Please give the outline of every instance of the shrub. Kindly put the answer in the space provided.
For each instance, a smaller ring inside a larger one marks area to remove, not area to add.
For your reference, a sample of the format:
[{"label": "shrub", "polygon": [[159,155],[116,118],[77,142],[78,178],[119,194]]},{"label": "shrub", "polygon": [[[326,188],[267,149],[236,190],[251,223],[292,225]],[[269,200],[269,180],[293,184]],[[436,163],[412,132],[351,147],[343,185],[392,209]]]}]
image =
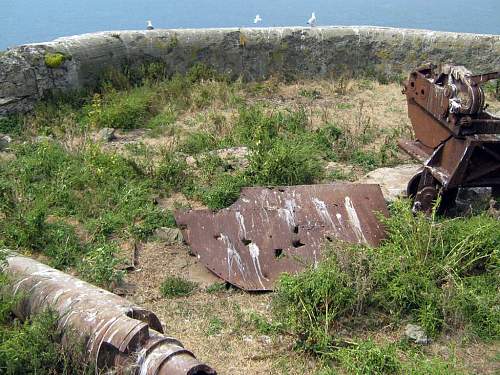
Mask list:
[{"label": "shrub", "polygon": [[189,69],[186,75],[187,80],[192,83],[198,82],[206,80],[218,80],[222,78],[217,72],[214,68],[208,66],[202,63],[196,63]]},{"label": "shrub", "polygon": [[498,338],[500,330],[497,305],[499,301],[495,285],[499,282],[495,271],[499,264],[500,242],[500,221],[483,215],[469,218],[441,219],[433,215],[430,219],[421,213],[415,215],[407,201],[394,202],[391,217],[383,219],[387,232],[387,238],[378,249],[371,249],[358,246],[334,245],[330,253],[318,266],[295,276],[285,275],[280,279],[274,301],[274,316],[285,328],[297,335],[297,343],[300,348],[323,354],[335,352],[335,336],[330,329],[333,324],[340,325],[346,318],[368,314],[374,311],[384,314],[389,320],[412,319],[421,324],[429,335],[436,335],[445,328],[469,326],[472,332],[484,338]]},{"label": "shrub", "polygon": [[205,132],[201,132],[193,132],[188,134],[186,138],[181,142],[179,146],[179,150],[190,155],[194,155],[215,149],[217,145],[217,141],[214,135]]},{"label": "shrub", "polygon": [[256,184],[271,185],[289,185],[310,184],[320,179],[324,175],[323,162],[318,155],[314,144],[309,142],[305,139],[297,138],[288,139],[278,138],[273,143],[268,149],[257,146],[252,152],[250,156],[250,166],[248,174],[253,177]]},{"label": "shrub", "polygon": [[165,152],[163,155],[154,173],[154,179],[156,186],[160,187],[168,191],[176,189],[177,190],[181,190],[189,181],[190,177],[187,171],[187,163],[177,155],[171,152]]},{"label": "shrub", "polygon": [[92,121],[99,127],[104,127],[126,129],[145,128],[148,121],[152,116],[150,109],[152,102],[152,97],[154,93],[145,87],[143,88],[135,88],[129,91],[119,92],[111,92],[99,102],[95,101],[101,99],[95,99],[92,108],[88,108],[87,110]]},{"label": "shrub", "polygon": [[160,287],[160,291],[163,296],[169,298],[188,296],[192,294],[197,288],[197,283],[184,279],[180,277],[167,277],[163,282]]},{"label": "shrub", "polygon": [[228,174],[227,172],[216,177],[210,186],[199,189],[195,194],[195,196],[199,197],[204,204],[208,206],[209,209],[215,210],[227,207],[233,203],[239,198],[241,189],[245,184],[245,180],[243,176],[239,174],[235,175]]},{"label": "shrub", "polygon": [[341,348],[335,353],[335,357],[342,367],[351,374],[362,375],[377,375],[396,374],[400,373],[401,367],[401,363],[397,356],[396,349],[393,345],[379,346],[371,341],[365,341],[350,348]]}]

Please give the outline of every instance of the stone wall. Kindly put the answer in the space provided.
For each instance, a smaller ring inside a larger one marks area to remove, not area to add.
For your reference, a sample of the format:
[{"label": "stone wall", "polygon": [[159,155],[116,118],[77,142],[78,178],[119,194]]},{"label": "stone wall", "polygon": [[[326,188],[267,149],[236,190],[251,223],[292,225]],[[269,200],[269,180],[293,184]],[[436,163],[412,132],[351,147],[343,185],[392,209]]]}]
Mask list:
[{"label": "stone wall", "polygon": [[232,76],[242,76],[248,80],[262,80],[276,73],[286,77],[305,78],[325,77],[344,73],[392,76],[406,72],[425,61],[439,62],[452,62],[465,65],[474,72],[500,70],[500,35],[482,35],[371,27],[318,27],[312,28],[209,29],[198,29],[103,32],[56,39],[52,42],[24,45],[5,52],[0,52],[0,115],[29,111],[38,100],[54,90],[74,90],[95,85],[105,70],[157,60],[165,62],[171,71],[184,72],[196,62],[202,62]]}]

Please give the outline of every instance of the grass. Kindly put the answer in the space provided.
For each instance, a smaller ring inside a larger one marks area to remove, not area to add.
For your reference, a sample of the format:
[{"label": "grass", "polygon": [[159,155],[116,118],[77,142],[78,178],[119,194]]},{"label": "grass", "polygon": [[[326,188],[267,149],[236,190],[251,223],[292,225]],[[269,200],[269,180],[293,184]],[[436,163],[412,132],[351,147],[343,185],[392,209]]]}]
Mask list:
[{"label": "grass", "polygon": [[[156,63],[142,67],[108,72],[96,91],[50,98],[29,115],[0,118],[0,132],[13,136],[12,158],[0,159],[0,245],[28,253],[41,254],[48,263],[111,290],[123,280],[132,278],[120,270],[130,244],[148,245],[156,228],[176,226],[171,210],[183,206],[204,206],[214,210],[229,206],[237,199],[243,186],[308,184],[334,180],[354,180],[373,168],[397,164],[402,158],[395,144],[399,137],[410,137],[404,99],[395,85],[384,86],[370,79],[356,80],[344,78],[329,82],[284,83],[274,78],[266,82],[246,83],[231,80],[202,65],[196,65],[185,75],[171,75],[165,65]],[[462,362],[436,356],[409,343],[392,339],[379,339],[377,332],[396,329],[407,322],[419,323],[435,341],[456,331],[473,342],[485,343],[498,341],[499,320],[496,312],[498,276],[498,223],[484,216],[450,220],[413,216],[406,205],[398,202],[387,224],[389,239],[377,250],[336,244],[317,269],[294,276],[283,276],[269,313],[263,306],[233,309],[231,300],[248,307],[253,299],[264,300],[266,296],[247,296],[237,292],[225,293],[225,284],[215,284],[196,294],[198,286],[179,276],[159,280],[153,289],[170,300],[161,302],[173,307],[171,313],[194,318],[205,304],[220,306],[220,315],[202,313],[196,341],[233,340],[240,351],[242,335],[271,335],[275,342],[291,343],[300,353],[282,350],[286,356],[275,360],[276,352],[270,347],[263,350],[272,352],[267,362],[286,362],[278,373],[295,373],[294,366],[303,360],[302,373],[432,373],[462,373]],[[92,137],[102,127],[118,128],[115,142],[94,144]],[[0,313],[8,317],[5,330],[23,336],[23,324],[15,323],[9,313],[11,306],[3,304]],[[224,156],[218,150],[244,146],[248,152],[241,163]],[[216,357],[216,367],[234,370],[235,365]],[[325,174],[326,163],[337,162],[339,167]],[[34,140],[37,135],[48,135],[50,139]],[[494,97],[494,87],[488,88],[488,95]],[[49,362],[61,366],[55,356]],[[25,329],[35,323],[35,316]]]},{"label": "grass", "polygon": [[[352,328],[356,321],[370,321],[375,314],[380,324],[398,324],[402,321],[409,320],[420,324],[431,337],[437,337],[443,332],[462,330],[468,335],[488,340],[497,340],[500,336],[500,321],[497,309],[499,301],[497,288],[500,247],[500,221],[484,215],[469,218],[439,219],[434,216],[430,219],[421,214],[414,215],[408,202],[401,201],[394,204],[391,217],[383,220],[389,237],[377,250],[356,246],[336,245],[318,267],[294,276],[282,275],[274,302],[274,319],[281,323],[286,331],[296,335],[297,348],[314,353],[320,357],[335,358],[341,366],[356,373],[404,373],[394,361],[397,356],[389,355],[392,349],[376,347],[371,343],[355,344],[355,348],[344,349],[345,339],[337,334],[343,326]],[[366,364],[371,358],[376,362]],[[376,324],[369,329],[378,329]]]},{"label": "grass", "polygon": [[[171,216],[157,207],[151,197],[157,185],[167,186],[172,183],[168,170],[160,166],[149,179],[145,178],[148,172],[141,169],[136,163],[117,154],[106,153],[93,145],[76,152],[71,152],[55,142],[42,142],[18,146],[16,159],[1,165],[0,194],[3,198],[1,209],[5,219],[0,222],[0,238],[4,245],[14,249],[25,249],[42,253],[49,257],[51,265],[61,269],[77,266],[88,279],[100,285],[118,283],[120,274],[110,269],[119,262],[113,260],[116,247],[113,243],[113,237],[141,239],[151,235],[157,227],[172,226]],[[81,264],[83,260],[94,267],[92,271]]]},{"label": "grass", "polygon": [[227,288],[225,283],[214,283],[205,288],[205,292],[209,294],[215,294],[227,291]]},{"label": "grass", "polygon": [[188,296],[196,291],[198,287],[196,283],[190,281],[179,277],[167,277],[162,283],[160,289],[161,294],[165,297],[169,298],[182,297]]},{"label": "grass", "polygon": [[221,318],[217,317],[212,317],[214,318],[211,318],[208,324],[206,331],[207,336],[214,336],[220,334],[223,329],[225,325],[225,323]]}]

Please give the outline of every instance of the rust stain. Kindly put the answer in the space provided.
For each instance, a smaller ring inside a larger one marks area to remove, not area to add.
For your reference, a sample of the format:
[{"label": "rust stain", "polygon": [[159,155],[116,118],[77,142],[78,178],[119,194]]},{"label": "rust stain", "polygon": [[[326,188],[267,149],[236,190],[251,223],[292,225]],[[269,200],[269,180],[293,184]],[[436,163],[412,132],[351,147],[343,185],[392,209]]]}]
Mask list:
[{"label": "rust stain", "polygon": [[321,248],[324,241],[339,240],[354,243],[362,243],[372,246],[377,246],[384,236],[384,231],[377,219],[376,212],[387,215],[387,210],[379,185],[343,184],[324,184],[286,187],[258,188],[244,188],[238,201],[231,206],[216,213],[209,210],[193,210],[185,212],[179,211],[175,213],[176,220],[182,231],[186,241],[202,263],[221,278],[240,288],[251,291],[272,290],[279,275],[284,272],[295,273],[312,264],[316,264],[321,258]]}]

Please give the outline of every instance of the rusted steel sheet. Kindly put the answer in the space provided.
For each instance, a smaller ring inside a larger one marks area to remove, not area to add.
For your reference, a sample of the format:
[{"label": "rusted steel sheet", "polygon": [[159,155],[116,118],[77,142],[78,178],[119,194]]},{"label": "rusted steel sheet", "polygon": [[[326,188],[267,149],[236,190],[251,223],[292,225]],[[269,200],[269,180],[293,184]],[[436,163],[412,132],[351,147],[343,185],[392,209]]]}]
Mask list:
[{"label": "rusted steel sheet", "polygon": [[492,187],[495,195],[500,195],[500,119],[487,112],[484,93],[480,85],[492,79],[500,79],[500,71],[475,76],[462,66],[445,65],[440,67],[425,65],[411,73],[403,91],[407,98],[409,115],[416,137],[415,141],[400,141],[399,145],[414,158],[424,163],[424,170],[412,179],[408,186],[408,195],[414,197],[414,209],[429,212],[438,194],[442,195],[442,209],[451,208],[454,204],[457,191],[461,187]]},{"label": "rusted steel sheet", "polygon": [[376,212],[387,215],[387,210],[380,187],[376,185],[343,184],[264,188],[244,188],[238,201],[231,206],[216,213],[209,210],[178,211],[175,215],[176,220],[182,231],[186,241],[202,263],[221,278],[243,289],[251,291],[272,290],[279,275],[284,272],[294,273],[303,269],[308,265],[317,263],[321,257],[321,246],[324,241],[340,240],[355,243],[363,243],[374,246],[378,244],[385,234],[377,219]]},{"label": "rusted steel sheet", "polygon": [[97,370],[115,369],[113,373],[122,374],[159,375],[196,375],[217,374],[211,367],[199,362],[191,352],[183,347],[178,340],[164,335],[160,321],[153,313],[143,309],[114,294],[94,286],[29,258],[20,256],[12,256],[7,259],[8,264],[6,270],[13,279],[13,293],[21,295],[21,300],[14,313],[23,320],[48,308],[54,310],[59,316],[58,324],[62,334],[62,344],[67,347],[75,340],[80,340],[86,347],[89,362],[94,362]]}]

